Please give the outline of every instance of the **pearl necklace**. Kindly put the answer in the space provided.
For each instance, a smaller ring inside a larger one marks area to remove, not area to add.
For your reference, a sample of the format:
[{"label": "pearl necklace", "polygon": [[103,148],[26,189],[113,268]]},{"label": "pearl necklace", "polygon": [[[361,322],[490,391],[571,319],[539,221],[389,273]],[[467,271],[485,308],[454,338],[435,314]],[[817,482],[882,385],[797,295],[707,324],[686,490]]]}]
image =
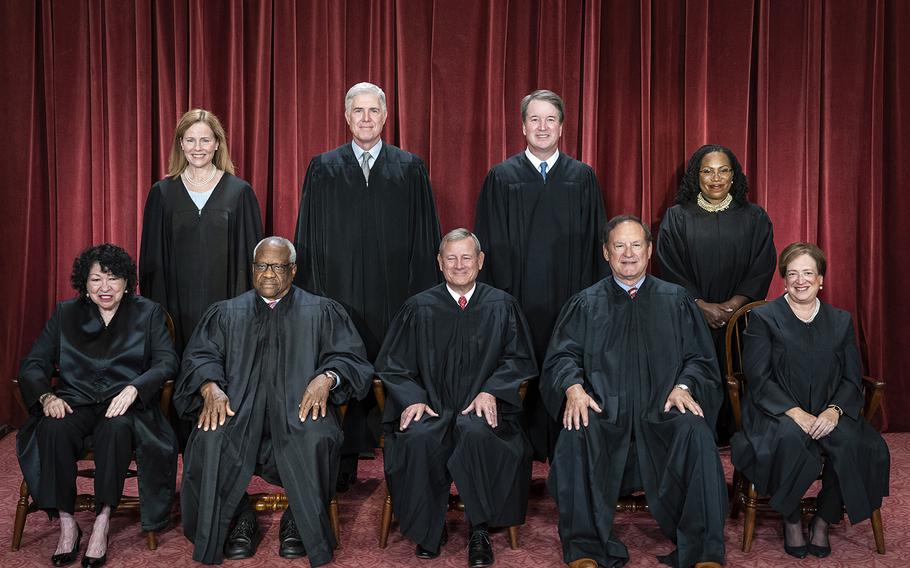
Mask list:
[{"label": "pearl necklace", "polygon": [[722,202],[718,204],[713,204],[705,199],[700,192],[697,197],[697,203],[699,207],[708,212],[714,213],[717,212],[721,212],[729,208],[733,200],[732,195],[728,193]]},{"label": "pearl necklace", "polygon": [[190,177],[185,168],[182,174],[182,178],[188,183],[193,186],[198,187],[202,187],[207,185],[213,180],[219,170],[216,166],[212,165],[211,172],[206,179],[201,181],[197,181],[191,178]]}]

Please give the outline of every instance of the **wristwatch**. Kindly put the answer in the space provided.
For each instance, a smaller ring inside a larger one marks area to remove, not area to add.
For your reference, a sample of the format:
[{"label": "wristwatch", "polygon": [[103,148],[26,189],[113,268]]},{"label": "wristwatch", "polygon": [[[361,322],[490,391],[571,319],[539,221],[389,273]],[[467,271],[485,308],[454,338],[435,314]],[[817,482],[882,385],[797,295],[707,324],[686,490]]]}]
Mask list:
[{"label": "wristwatch", "polygon": [[842,408],[835,404],[830,404],[826,407],[832,409],[833,409],[838,413],[839,417],[843,415],[843,411]]},{"label": "wristwatch", "polygon": [[688,386],[680,383],[680,384],[675,385],[675,388],[678,388],[684,391],[688,391],[690,390]]}]

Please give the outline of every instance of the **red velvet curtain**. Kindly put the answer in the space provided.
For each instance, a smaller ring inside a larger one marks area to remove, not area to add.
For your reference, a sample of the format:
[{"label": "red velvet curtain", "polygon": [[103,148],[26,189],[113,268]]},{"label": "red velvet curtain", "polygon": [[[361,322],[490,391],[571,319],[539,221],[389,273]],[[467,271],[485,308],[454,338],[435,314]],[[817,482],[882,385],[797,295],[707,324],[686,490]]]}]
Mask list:
[{"label": "red velvet curtain", "polygon": [[[73,296],[68,281],[72,258],[91,242],[114,241],[136,254],[144,199],[151,184],[163,175],[176,119],[189,107],[205,107],[222,117],[238,173],[255,187],[268,232],[293,237],[301,181],[310,157],[348,140],[341,98],[351,84],[366,79],[384,87],[390,104],[385,139],[423,156],[428,165],[444,229],[472,225],[476,196],[488,167],[524,147],[517,103],[532,88],[550,88],[565,97],[568,111],[561,150],[594,166],[602,186],[608,214],[635,213],[656,224],[672,200],[683,164],[693,150],[708,140],[732,147],[750,178],[753,199],[767,209],[774,222],[778,249],[799,238],[818,242],[830,256],[823,299],[853,312],[867,370],[887,380],[886,417],[890,429],[909,428],[910,381],[901,372],[910,365],[910,304],[899,299],[910,278],[900,245],[910,226],[910,71],[910,3],[901,0],[759,1],[734,0],[494,1],[351,0],[271,1],[133,0],[0,1],[0,151],[8,175],[0,217],[5,277],[0,285],[1,373],[10,378],[58,300]],[[6,386],[0,388],[0,423],[21,420]]]}]

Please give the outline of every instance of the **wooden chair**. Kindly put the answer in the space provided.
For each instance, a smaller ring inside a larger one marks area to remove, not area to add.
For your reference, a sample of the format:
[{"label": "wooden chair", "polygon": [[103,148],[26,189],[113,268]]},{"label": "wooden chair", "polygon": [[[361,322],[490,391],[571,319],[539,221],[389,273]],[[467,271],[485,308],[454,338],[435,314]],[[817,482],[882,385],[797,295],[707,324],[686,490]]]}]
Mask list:
[{"label": "wooden chair", "polygon": [[[19,550],[26,521],[28,515],[38,510],[37,504],[30,497],[27,482],[23,477],[20,487],[20,493],[16,508],[11,547],[11,551]],[[164,384],[162,388],[159,402],[161,411],[165,418],[169,414],[175,381],[169,379]],[[75,506],[75,512],[90,511],[95,510],[94,494],[77,494]],[[118,510],[138,511],[140,505],[138,497],[134,496],[122,495]],[[27,416],[28,411],[18,385],[18,380],[14,379],[14,395],[20,407]],[[148,550],[153,550],[157,549],[157,531],[147,531],[146,536]],[[94,478],[95,470],[91,467],[77,470],[77,477]],[[175,336],[174,324],[170,315],[166,313],[166,323],[172,342]],[[80,459],[84,461],[93,461],[93,452],[89,446]],[[127,473],[127,478],[137,477],[137,470],[130,468]]]},{"label": "wooden chair", "polygon": [[[742,306],[733,314],[728,322],[725,334],[726,366],[726,382],[737,431],[742,430],[741,396],[747,386],[747,382],[742,370],[742,333],[746,326],[751,310],[766,303],[765,301],[757,301]],[[741,507],[745,511],[742,547],[743,552],[749,552],[752,548],[757,511],[768,512],[773,511],[768,504],[768,497],[759,495],[754,485],[741,472],[734,470],[731,509],[731,517],[737,518]],[[866,419],[872,419],[879,409],[885,383],[863,375],[863,385],[865,398],[862,414]],[[885,553],[884,537],[880,509],[876,509],[870,518],[877,552],[881,555]],[[817,510],[815,497],[804,497],[801,502],[802,515],[814,514]]]},{"label": "wooden chair", "polygon": [[[257,493],[250,495],[250,501],[254,510],[258,512],[268,511],[269,512],[282,511],[288,508],[288,502],[285,492],[278,492],[276,493]],[[336,539],[336,549],[341,549],[340,528],[340,518],[339,514],[337,496],[333,496],[329,504],[329,517],[331,526]],[[338,407],[339,413],[339,422],[342,422],[347,410],[347,404],[343,404]]]},{"label": "wooden chair", "polygon": [[[379,548],[386,548],[392,521],[392,498],[386,485],[386,494],[382,509],[379,533]],[[381,415],[384,410],[386,397],[384,385],[380,379],[373,379],[373,385],[374,393]],[[511,526],[507,528],[510,548],[514,550],[519,548],[518,541],[518,526]],[[450,495],[448,511],[464,511],[464,504],[457,495]],[[523,382],[519,390],[519,396],[523,401],[527,388],[527,382]],[[384,436],[380,441],[380,447],[384,447]]]}]

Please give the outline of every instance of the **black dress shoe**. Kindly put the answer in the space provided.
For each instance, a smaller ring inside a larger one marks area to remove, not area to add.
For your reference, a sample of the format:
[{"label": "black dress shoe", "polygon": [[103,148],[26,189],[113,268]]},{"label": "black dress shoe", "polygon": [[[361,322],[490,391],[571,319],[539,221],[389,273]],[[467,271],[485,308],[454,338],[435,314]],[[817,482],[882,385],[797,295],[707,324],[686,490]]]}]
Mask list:
[{"label": "black dress shoe", "polygon": [[77,524],[77,537],[71,551],[66,553],[52,555],[51,559],[53,566],[65,566],[74,562],[78,555],[82,533],[81,529]]},{"label": "black dress shoe", "polygon": [[482,568],[487,567],[493,564],[494,557],[488,531],[485,529],[476,529],[471,532],[468,548],[468,564],[470,568]]},{"label": "black dress shoe", "polygon": [[231,560],[249,558],[253,556],[262,537],[259,525],[254,514],[250,513],[245,513],[240,515],[225,544],[224,553],[224,558]]},{"label": "black dress shoe", "polygon": [[796,558],[801,559],[806,557],[808,553],[808,546],[805,544],[798,546],[792,546],[787,543],[787,531],[786,522],[784,522],[783,529],[784,549],[787,554]]},{"label": "black dress shoe", "polygon": [[306,556],[306,551],[299,533],[299,531],[292,516],[288,514],[282,515],[279,534],[279,556],[290,559],[299,558]]},{"label": "black dress shoe", "polygon": [[416,545],[415,555],[419,559],[427,560],[436,558],[440,555],[442,547],[447,543],[447,530],[444,528],[440,542],[436,552],[433,552],[424,548],[419,544]]},{"label": "black dress shoe", "polygon": [[[831,552],[830,542],[824,546],[816,545],[811,542],[814,536],[816,525],[816,521],[821,517],[813,516],[810,522],[809,537],[808,552],[819,558],[823,558],[829,556]],[[826,531],[826,541],[828,540]],[[827,525],[826,530],[827,532]]]},{"label": "black dress shoe", "polygon": [[91,557],[87,556],[83,556],[81,563],[83,568],[99,568],[105,564],[107,556],[106,551],[105,554],[98,558]]}]

